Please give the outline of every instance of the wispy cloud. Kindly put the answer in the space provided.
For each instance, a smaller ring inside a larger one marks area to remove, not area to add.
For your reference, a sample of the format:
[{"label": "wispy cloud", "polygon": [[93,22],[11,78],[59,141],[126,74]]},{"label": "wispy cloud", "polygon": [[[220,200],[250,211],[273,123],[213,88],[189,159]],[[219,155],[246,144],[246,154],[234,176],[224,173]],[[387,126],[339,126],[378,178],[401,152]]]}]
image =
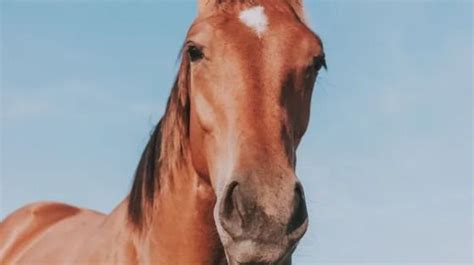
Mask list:
[{"label": "wispy cloud", "polygon": [[21,97],[23,98],[16,98],[4,100],[1,114],[3,120],[14,120],[37,119],[42,119],[60,114],[60,110],[53,103],[43,99],[29,98]]},{"label": "wispy cloud", "polygon": [[[164,110],[164,105],[162,101],[158,100],[154,103],[152,99],[142,97],[128,98],[115,94],[109,89],[105,89],[93,83],[87,83],[76,81],[66,81],[59,84],[52,84],[45,89],[39,88],[34,89],[30,88],[7,88],[8,94],[4,95],[2,99],[1,117],[6,120],[10,121],[17,120],[33,120],[55,118],[62,116],[74,117],[81,116],[100,115],[103,113],[116,113],[115,117],[126,115],[139,116],[144,117],[150,120],[156,121]],[[32,91],[32,93],[18,93],[14,91]]]}]

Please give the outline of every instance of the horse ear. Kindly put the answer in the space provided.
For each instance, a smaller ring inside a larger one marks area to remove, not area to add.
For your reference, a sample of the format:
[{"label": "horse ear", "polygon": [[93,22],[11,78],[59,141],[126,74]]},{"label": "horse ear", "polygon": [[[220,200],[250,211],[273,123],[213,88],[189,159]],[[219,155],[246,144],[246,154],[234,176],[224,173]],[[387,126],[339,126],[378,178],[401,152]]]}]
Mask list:
[{"label": "horse ear", "polygon": [[307,20],[305,18],[305,16],[304,9],[303,0],[286,0],[293,9],[299,18],[303,21]]}]

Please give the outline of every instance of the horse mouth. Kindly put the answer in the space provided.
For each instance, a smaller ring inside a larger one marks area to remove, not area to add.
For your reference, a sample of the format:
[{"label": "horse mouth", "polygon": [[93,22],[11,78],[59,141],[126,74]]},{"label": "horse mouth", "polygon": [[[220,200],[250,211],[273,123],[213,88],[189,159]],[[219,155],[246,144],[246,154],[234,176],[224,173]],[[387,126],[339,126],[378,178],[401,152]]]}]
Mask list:
[{"label": "horse mouth", "polygon": [[233,238],[225,244],[225,250],[228,262],[229,265],[287,265],[291,264],[291,256],[296,248],[299,241],[306,232],[308,225],[308,220],[304,220],[306,221],[297,229],[291,233],[272,241],[266,240],[263,242],[258,240],[258,238],[251,238],[247,239],[241,238]]},{"label": "horse mouth", "polygon": [[[239,253],[233,253],[234,255],[228,254],[228,264],[231,265],[291,265],[291,255],[296,248],[296,244],[289,249],[290,250],[281,251],[277,245],[263,245],[257,246],[251,243],[243,241],[236,244],[234,248],[241,248],[240,251],[233,251]],[[264,248],[268,248],[265,251]]]}]

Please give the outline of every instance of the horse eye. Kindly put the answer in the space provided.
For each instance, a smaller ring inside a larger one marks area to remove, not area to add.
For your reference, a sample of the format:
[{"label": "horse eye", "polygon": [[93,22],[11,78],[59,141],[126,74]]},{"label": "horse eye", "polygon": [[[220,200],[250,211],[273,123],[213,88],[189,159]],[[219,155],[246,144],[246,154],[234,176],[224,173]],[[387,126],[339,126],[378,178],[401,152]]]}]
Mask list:
[{"label": "horse eye", "polygon": [[191,62],[195,62],[201,60],[204,56],[203,52],[202,51],[199,47],[192,45],[194,46],[189,46],[188,50],[187,51],[189,57]]},{"label": "horse eye", "polygon": [[313,64],[313,66],[317,72],[318,71],[323,67],[324,67],[324,69],[327,69],[326,61],[325,59],[325,55],[324,53],[318,56],[314,57]]}]

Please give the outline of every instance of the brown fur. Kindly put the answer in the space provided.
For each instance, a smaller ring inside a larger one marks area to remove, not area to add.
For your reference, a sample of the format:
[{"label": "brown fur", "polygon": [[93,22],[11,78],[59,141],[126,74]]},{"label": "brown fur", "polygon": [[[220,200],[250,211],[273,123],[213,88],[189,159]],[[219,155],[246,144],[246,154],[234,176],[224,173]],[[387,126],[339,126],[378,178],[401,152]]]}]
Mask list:
[{"label": "brown fur", "polygon": [[[199,0],[199,15],[189,30],[183,50],[181,65],[163,117],[154,130],[139,162],[130,194],[108,215],[57,203],[39,203],[27,206],[13,213],[0,223],[0,264],[29,264],[33,263],[58,264],[226,264],[290,264],[292,253],[308,225],[302,187],[295,174],[296,150],[308,125],[310,104],[313,85],[320,67],[325,64],[321,40],[304,24],[302,2],[297,0]],[[269,30],[260,38],[238,19],[239,11],[253,5],[263,5],[269,20]],[[191,62],[189,51],[193,48],[203,53]]]}]

